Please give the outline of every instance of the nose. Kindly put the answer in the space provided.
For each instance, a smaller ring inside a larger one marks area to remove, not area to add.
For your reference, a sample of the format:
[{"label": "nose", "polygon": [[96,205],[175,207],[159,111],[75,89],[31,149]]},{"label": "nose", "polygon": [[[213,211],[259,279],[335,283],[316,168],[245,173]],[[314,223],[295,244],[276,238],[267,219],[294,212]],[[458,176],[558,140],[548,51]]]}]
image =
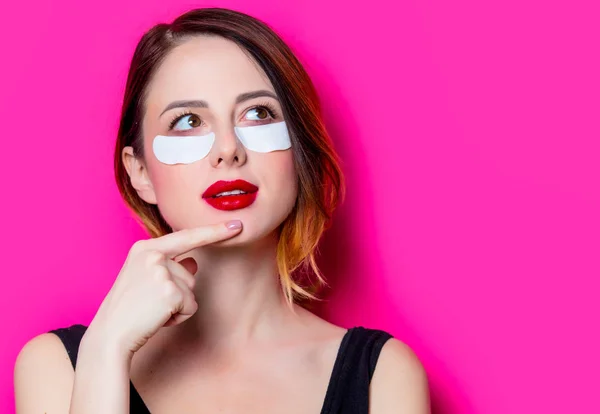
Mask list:
[{"label": "nose", "polygon": [[232,126],[229,128],[224,128],[216,132],[215,140],[209,155],[211,165],[215,168],[227,166],[242,166],[246,161],[247,155],[245,149],[237,137]]}]

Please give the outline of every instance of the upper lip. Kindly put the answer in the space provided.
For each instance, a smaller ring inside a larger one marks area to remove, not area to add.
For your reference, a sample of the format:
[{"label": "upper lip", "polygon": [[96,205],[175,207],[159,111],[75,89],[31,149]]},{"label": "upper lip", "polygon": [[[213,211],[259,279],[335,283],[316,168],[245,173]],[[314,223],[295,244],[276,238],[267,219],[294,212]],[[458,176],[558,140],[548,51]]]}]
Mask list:
[{"label": "upper lip", "polygon": [[206,189],[204,193],[202,194],[202,198],[212,197],[220,193],[227,191],[239,190],[243,191],[247,193],[252,193],[258,191],[258,187],[244,180],[240,179],[229,181],[225,181],[221,180],[214,183]]}]

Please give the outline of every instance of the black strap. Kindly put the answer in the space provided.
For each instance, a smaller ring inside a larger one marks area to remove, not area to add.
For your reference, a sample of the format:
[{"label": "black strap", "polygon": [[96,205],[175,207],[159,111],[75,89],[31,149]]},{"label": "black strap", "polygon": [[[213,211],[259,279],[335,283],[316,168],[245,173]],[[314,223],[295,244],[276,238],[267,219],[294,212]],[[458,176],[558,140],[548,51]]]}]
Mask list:
[{"label": "black strap", "polygon": [[88,327],[80,324],[76,324],[69,327],[56,329],[49,332],[54,334],[58,336],[61,340],[68,354],[73,367],[75,369],[79,347],[82,338],[87,328]]},{"label": "black strap", "polygon": [[[368,414],[369,398],[369,386],[382,348],[385,343],[392,335],[385,331],[358,326],[349,329],[341,343],[331,376],[332,380],[328,387],[321,414]],[[56,334],[64,344],[74,369],[75,369],[80,342],[87,328],[86,326],[77,324],[69,327],[56,329],[48,332]],[[148,409],[130,380],[130,414],[150,414]]]},{"label": "black strap", "polygon": [[332,376],[333,381],[327,391],[325,402],[321,414],[368,414],[369,402],[369,386],[382,348],[385,342],[393,336],[385,331],[358,326],[350,329],[349,333],[344,337],[333,369]]},{"label": "black strap", "polygon": [[[67,327],[48,331],[58,336],[61,340],[68,354],[74,369],[75,369],[80,343],[83,336],[88,326],[78,324]],[[149,411],[130,380],[130,414],[149,414]]]}]

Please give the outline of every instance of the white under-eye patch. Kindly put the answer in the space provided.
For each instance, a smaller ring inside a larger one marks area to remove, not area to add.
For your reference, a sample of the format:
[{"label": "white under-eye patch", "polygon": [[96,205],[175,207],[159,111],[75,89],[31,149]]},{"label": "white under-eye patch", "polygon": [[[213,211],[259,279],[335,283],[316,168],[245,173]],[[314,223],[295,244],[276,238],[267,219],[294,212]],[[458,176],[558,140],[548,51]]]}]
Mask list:
[{"label": "white under-eye patch", "polygon": [[280,150],[285,150],[291,147],[291,143],[286,124],[285,122],[279,122],[270,124],[246,127],[234,127],[236,134],[239,139],[246,148],[252,151],[265,153]]},{"label": "white under-eye patch", "polygon": [[[160,162],[171,165],[176,164],[189,164],[200,160],[208,155],[215,141],[215,135],[212,131],[210,134],[195,136],[156,136],[153,142],[153,151],[156,157]],[[277,123],[247,127],[234,127],[236,135],[240,141],[248,150],[265,153],[280,150],[285,150],[291,148],[291,142],[285,121]]]},{"label": "white under-eye patch", "polygon": [[200,136],[156,136],[153,142],[153,151],[157,159],[162,163],[171,165],[180,163],[183,164],[189,164],[197,161],[207,156],[215,140],[215,133],[211,133]]}]

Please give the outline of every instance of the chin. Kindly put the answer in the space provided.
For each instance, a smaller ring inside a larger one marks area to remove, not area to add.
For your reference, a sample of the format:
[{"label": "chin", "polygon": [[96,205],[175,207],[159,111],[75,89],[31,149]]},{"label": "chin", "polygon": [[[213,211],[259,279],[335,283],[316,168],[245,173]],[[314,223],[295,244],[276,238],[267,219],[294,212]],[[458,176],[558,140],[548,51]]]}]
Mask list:
[{"label": "chin", "polygon": [[258,228],[259,223],[249,221],[243,222],[244,226],[241,232],[232,238],[220,241],[213,244],[216,247],[243,247],[265,245],[269,245],[276,246],[278,239],[278,230],[279,225],[271,225],[264,228]]},{"label": "chin", "polygon": [[[174,231],[178,229],[191,228],[210,225],[235,219],[241,220],[243,227],[241,232],[230,238],[209,244],[217,248],[226,247],[237,247],[267,244],[276,246],[281,225],[287,218],[293,209],[293,199],[278,205],[274,208],[269,208],[264,205],[253,205],[248,208],[229,211],[219,211],[209,206],[206,210],[202,209],[192,216],[174,213],[176,214],[166,214],[162,212],[165,219]],[[170,216],[170,220],[165,216]]]},{"label": "chin", "polygon": [[266,235],[244,230],[239,234],[229,239],[224,240],[206,245],[206,248],[213,251],[226,249],[239,250],[256,250],[271,249],[275,250],[278,242],[278,232],[274,231]]},{"label": "chin", "polygon": [[[208,244],[207,247],[221,248],[234,247],[241,247],[258,246],[264,244],[268,244],[276,246],[278,238],[280,224],[279,221],[271,222],[265,222],[249,216],[238,215],[235,219],[240,219],[243,224],[242,232],[230,238]],[[210,225],[221,222],[225,222],[229,218],[212,219],[208,222],[205,216],[203,220],[192,220],[186,223],[181,223],[173,228],[174,232],[178,229],[192,228]]]}]

